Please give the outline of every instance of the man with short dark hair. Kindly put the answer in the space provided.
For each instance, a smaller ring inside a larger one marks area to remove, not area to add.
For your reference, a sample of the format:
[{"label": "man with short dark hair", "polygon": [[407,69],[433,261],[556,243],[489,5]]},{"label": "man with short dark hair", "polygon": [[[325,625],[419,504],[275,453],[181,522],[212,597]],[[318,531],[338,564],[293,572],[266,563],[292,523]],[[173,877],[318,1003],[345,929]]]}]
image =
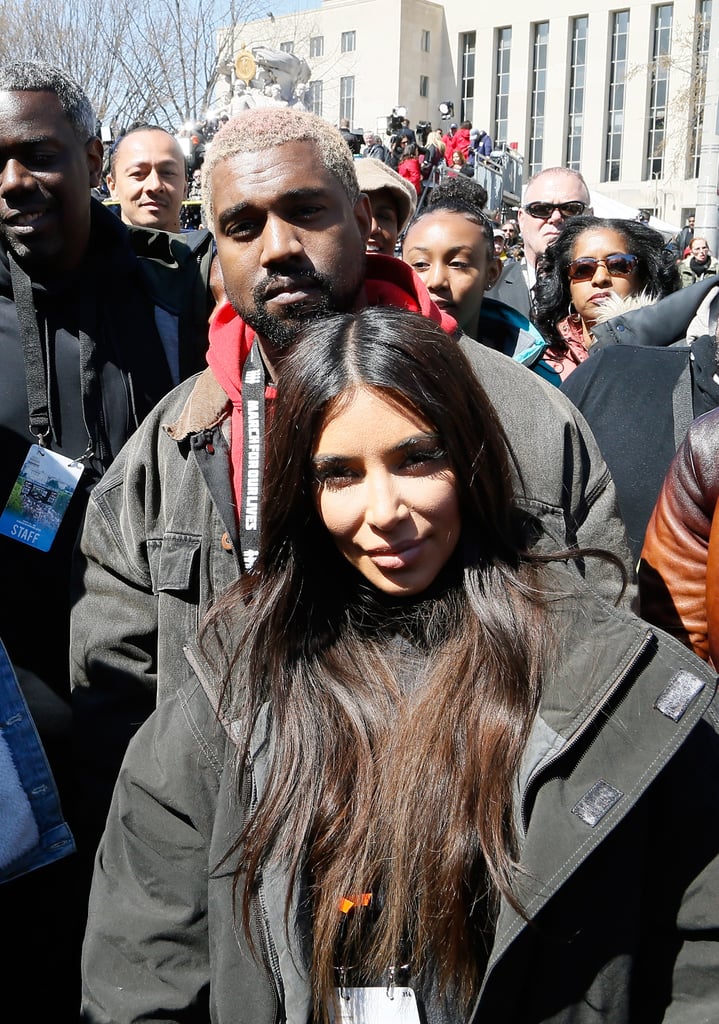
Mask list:
[{"label": "man with short dark hair", "polygon": [[[112,149],[107,179],[112,197],[119,202],[121,219],[128,226],[131,244],[140,262],[157,307],[156,320],[172,375],[172,383],[176,384],[203,368],[208,339],[208,319],[214,306],[209,284],[213,254],[212,235],[204,228],[187,231],[181,229],[180,216],[187,189],[184,154],[177,139],[162,127],[140,125],[121,136]],[[202,175],[199,167],[192,174]]]},{"label": "man with short dark hair", "polygon": [[350,150],[353,155],[359,155],[362,144],[362,137],[351,130],[350,120],[347,117],[340,120],[340,132]]},{"label": "man with short dark hair", "polygon": [[676,240],[677,250],[679,259],[684,259],[685,251],[689,247],[694,234],[695,222],[695,218],[693,215],[688,217],[687,222],[678,234]]},{"label": "man with short dark hair", "polygon": [[[79,86],[64,72],[45,63],[27,61],[0,65],[0,431],[4,449],[0,467],[0,552],[4,581],[0,634],[22,681],[29,681],[26,695],[57,782],[64,809],[74,829],[68,663],[71,556],[89,493],[147,412],[171,386],[170,373],[155,325],[153,306],[121,220],[90,196],[100,180],[103,152],[92,107]],[[26,977],[28,964],[41,964],[42,982],[26,992],[24,1014],[38,1020],[71,1020],[77,1013],[79,935],[84,905],[71,858],[0,887],[0,908],[11,929],[3,958],[7,978]]]},{"label": "man with short dark hair", "polygon": [[[359,189],[355,162],[337,130],[315,115],[290,109],[246,111],[215,136],[204,169],[204,203],[215,237],[227,299],[211,323],[207,370],[165,398],[118,458],[111,473],[95,491],[86,520],[78,565],[72,651],[75,712],[83,730],[96,737],[95,751],[88,750],[87,779],[107,784],[107,801],[127,740],[160,698],[177,690],[190,675],[181,647],[194,634],[207,604],[253,565],[261,522],[261,478],[265,412],[281,382],[282,360],[301,327],[332,313],[385,304],[421,312],[456,334],[456,322],[438,309],[411,268],[394,258],[364,253],[371,226],[370,200]],[[459,339],[497,410],[517,459],[520,502],[545,521],[554,547],[569,545],[609,548],[626,557],[623,531],[614,506],[613,486],[592,439],[560,393],[502,355],[467,339]],[[605,561],[587,560],[586,573],[607,596],[617,597],[617,579]],[[94,808],[102,824],[107,806]]]},{"label": "man with short dark hair", "polygon": [[184,153],[175,136],[158,126],[149,125],[135,127],[120,137],[111,148],[107,182],[111,197],[119,203],[121,219],[127,224],[177,233],[181,231],[180,215],[187,190],[187,185]]}]

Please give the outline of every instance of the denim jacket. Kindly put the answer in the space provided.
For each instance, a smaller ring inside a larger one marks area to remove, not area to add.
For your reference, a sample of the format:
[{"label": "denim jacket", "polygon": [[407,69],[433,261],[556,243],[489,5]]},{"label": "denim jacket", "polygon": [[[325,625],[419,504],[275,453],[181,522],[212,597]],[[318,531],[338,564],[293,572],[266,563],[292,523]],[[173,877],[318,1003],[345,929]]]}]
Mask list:
[{"label": "denim jacket", "polygon": [[[145,420],[91,494],[75,568],[71,639],[71,664],[79,785],[89,789],[80,802],[89,827],[99,837],[122,758],[131,736],[159,701],[192,682],[182,646],[197,633],[202,612],[242,574],[229,463],[230,402],[209,368],[172,391]],[[496,409],[514,453],[519,506],[540,521],[547,544],[554,550],[570,545],[612,551],[630,567],[630,557],[610,475],[586,423],[558,389],[504,355],[463,336],[459,342]],[[616,566],[598,558],[587,558],[584,570],[588,583],[613,602],[621,586]],[[101,789],[105,802],[93,806]]]},{"label": "denim jacket", "polygon": [[64,819],[54,779],[34,723],[5,648],[0,640],[0,882],[6,882],[67,856],[75,851],[74,839]]}]

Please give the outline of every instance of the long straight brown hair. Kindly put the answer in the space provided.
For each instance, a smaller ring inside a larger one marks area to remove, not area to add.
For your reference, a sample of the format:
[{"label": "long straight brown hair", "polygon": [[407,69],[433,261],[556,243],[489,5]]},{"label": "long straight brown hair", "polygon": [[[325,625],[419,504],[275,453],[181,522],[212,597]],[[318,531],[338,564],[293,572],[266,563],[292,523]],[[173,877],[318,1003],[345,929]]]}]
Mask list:
[{"label": "long straight brown hair", "polygon": [[[384,308],[331,317],[305,330],[284,360],[267,445],[261,549],[255,568],[220,600],[206,621],[202,644],[216,651],[219,637],[234,636],[225,662],[223,702],[227,715],[245,724],[238,750],[241,775],[247,763],[251,733],[263,706],[269,705],[272,744],[266,785],[231,851],[240,858],[235,883],[241,888],[244,924],[249,934],[252,901],[266,864],[277,861],[287,867],[290,893],[301,877],[309,898],[312,927],[311,979],[317,1020],[323,1017],[342,964],[359,965],[362,978],[386,979],[388,967],[409,962],[414,977],[465,1008],[478,987],[500,894],[519,909],[512,887],[515,855],[514,794],[519,764],[536,711],[549,641],[542,586],[543,567],[524,554],[526,528],[514,504],[510,448],[491,405],[459,347],[432,322],[415,314]],[[419,414],[436,429],[457,483],[463,534],[456,554],[428,593],[402,603],[379,594],[342,558],[317,514],[311,460],[323,421],[357,387],[373,388],[398,405]],[[344,916],[338,908],[341,898],[371,891],[371,912]]]}]

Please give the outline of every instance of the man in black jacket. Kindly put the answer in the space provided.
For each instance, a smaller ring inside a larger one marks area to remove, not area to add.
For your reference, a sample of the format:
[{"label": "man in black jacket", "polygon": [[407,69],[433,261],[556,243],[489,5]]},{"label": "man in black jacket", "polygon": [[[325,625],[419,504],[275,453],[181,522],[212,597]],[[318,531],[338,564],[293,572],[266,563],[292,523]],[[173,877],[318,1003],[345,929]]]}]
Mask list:
[{"label": "man in black jacket", "polygon": [[209,285],[214,251],[212,236],[205,227],[182,232],[180,221],[183,202],[186,193],[185,160],[177,139],[164,129],[155,125],[142,125],[130,130],[117,141],[112,149],[107,179],[112,196],[119,204],[121,220],[128,226],[132,248],[138,257],[150,291],[158,308],[156,319],[170,367],[174,384],[203,369],[208,341],[208,320],[215,303]]},{"label": "man in black jacket", "polygon": [[[0,435],[4,452],[0,464],[0,557],[4,579],[0,633],[24,686],[30,709],[49,758],[67,817],[73,821],[68,665],[71,555],[90,491],[147,412],[171,386],[169,369],[155,325],[154,309],[121,221],[90,196],[100,180],[103,154],[92,107],[81,89],[61,70],[40,62],[13,62],[0,66]],[[72,1020],[77,1012],[79,938],[85,897],[77,889],[77,857],[71,857],[2,886],[0,904],[4,920],[13,923],[4,965],[8,977],[22,976],[29,963],[42,963],[42,983],[26,995],[25,1014],[37,1020]]]}]

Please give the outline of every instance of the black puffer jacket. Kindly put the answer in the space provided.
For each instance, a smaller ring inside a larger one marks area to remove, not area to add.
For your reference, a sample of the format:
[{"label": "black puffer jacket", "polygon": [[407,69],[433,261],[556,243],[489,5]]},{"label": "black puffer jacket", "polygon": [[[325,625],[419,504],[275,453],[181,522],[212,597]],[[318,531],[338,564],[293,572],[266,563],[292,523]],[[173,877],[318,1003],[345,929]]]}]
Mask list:
[{"label": "black puffer jacket", "polygon": [[719,276],[677,291],[653,304],[632,310],[596,325],[592,332],[596,340],[589,351],[589,358],[577,367],[560,387],[586,418],[614,479],[621,511],[637,565],[649,517],[657,499],[666,471],[692,420],[719,405],[715,335],[719,296]]},{"label": "black puffer jacket", "polygon": [[[5,582],[0,615],[11,661],[34,672],[64,698],[69,699],[68,655],[69,639],[69,578],[71,554],[90,490],[147,413],[171,386],[169,370],[155,325],[155,311],[139,270],[139,264],[128,243],[127,231],[116,216],[93,199],[90,245],[83,264],[63,281],[48,288],[30,281],[49,389],[52,449],[72,458],[81,458],[88,448],[88,430],[92,435],[96,455],[85,462],[86,469],[50,551],[45,553],[0,535],[0,561]],[[3,509],[34,437],[30,431],[23,345],[6,252],[0,247],[0,439],[3,455],[0,461],[0,505]],[[89,391],[83,407],[80,372],[80,334],[91,340],[92,368]]]}]

